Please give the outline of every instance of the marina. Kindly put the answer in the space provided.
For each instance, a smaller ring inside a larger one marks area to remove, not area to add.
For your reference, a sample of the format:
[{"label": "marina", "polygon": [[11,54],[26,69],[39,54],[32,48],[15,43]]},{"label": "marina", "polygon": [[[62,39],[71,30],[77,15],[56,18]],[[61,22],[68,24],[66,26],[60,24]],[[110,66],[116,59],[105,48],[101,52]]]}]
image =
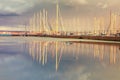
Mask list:
[{"label": "marina", "polygon": [[0,80],[120,80],[120,34],[120,0],[62,0],[0,0]]},{"label": "marina", "polygon": [[[120,41],[120,28],[117,20],[119,20],[119,15],[115,13],[112,13],[112,11],[109,12],[109,16],[107,17],[109,17],[108,24],[105,24],[108,22],[105,22],[105,18],[101,16],[100,18],[95,17],[91,20],[93,20],[93,25],[92,23],[93,29],[91,30],[81,30],[83,28],[80,26],[80,22],[79,19],[74,19],[73,23],[72,23],[68,25],[64,25],[65,23],[63,22],[65,22],[63,17],[62,16],[60,10],[61,12],[60,7],[58,3],[56,3],[56,19],[53,20],[55,21],[50,21],[50,19],[48,19],[48,15],[49,17],[47,10],[44,9],[39,12],[34,14],[33,17],[30,18],[29,22],[30,23],[24,26],[26,28],[22,31],[0,31],[0,35],[3,36],[25,36],[30,37],[28,36],[41,37],[46,37],[59,38],[82,39],[98,40],[113,41]],[[80,27],[80,30],[77,31],[69,31],[65,30],[65,26],[71,26],[76,27],[76,26]],[[74,24],[76,25],[73,25]]]}]

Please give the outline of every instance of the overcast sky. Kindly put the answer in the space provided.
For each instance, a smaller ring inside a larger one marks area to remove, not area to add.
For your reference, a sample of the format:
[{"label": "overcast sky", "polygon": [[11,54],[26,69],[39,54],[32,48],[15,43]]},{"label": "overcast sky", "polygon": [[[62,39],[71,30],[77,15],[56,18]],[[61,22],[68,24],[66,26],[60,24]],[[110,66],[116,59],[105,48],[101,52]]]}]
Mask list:
[{"label": "overcast sky", "polygon": [[[27,20],[28,20],[30,16],[44,8],[48,10],[49,15],[55,16],[55,8],[56,0],[0,0],[0,25],[8,25],[6,26],[12,25],[16,25],[20,24],[21,25],[27,23],[26,19]],[[84,18],[88,17],[87,18],[95,16],[104,15],[108,15],[110,9],[111,10],[114,12],[118,12],[119,14],[120,10],[119,8],[120,6],[120,0],[59,0],[59,2],[61,10],[62,16],[65,18],[70,18],[75,16],[77,17]]]}]

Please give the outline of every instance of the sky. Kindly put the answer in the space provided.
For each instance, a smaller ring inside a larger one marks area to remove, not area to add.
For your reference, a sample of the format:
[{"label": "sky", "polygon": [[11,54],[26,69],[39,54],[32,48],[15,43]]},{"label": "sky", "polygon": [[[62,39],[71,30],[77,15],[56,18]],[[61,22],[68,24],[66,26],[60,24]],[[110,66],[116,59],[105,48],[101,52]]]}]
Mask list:
[{"label": "sky", "polygon": [[[44,8],[47,10],[48,10],[49,16],[54,17],[55,17],[55,10],[56,0],[0,0],[0,25],[3,26],[11,26],[15,27],[14,26],[27,24],[29,19],[33,14],[38,12]],[[119,2],[120,4],[120,0],[58,0],[59,2],[61,13],[64,18],[65,19],[69,19],[73,17],[78,17],[83,19],[88,18],[90,18],[96,16],[100,16],[100,15],[104,16],[109,14],[109,10],[111,10],[113,12],[117,12],[119,14],[120,11],[119,6],[120,8]]]}]

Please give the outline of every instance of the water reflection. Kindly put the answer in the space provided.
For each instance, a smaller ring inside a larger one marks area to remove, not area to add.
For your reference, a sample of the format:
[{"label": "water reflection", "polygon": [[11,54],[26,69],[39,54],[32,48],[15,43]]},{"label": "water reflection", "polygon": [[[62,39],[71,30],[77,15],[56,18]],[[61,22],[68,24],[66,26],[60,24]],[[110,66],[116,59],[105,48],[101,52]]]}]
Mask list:
[{"label": "water reflection", "polygon": [[13,41],[8,38],[6,38],[6,39],[0,42],[0,80],[97,80],[101,79],[102,80],[120,80],[120,75],[119,77],[120,69],[120,44],[105,44],[78,42],[70,42],[68,41],[64,42],[60,41],[56,42],[56,40],[48,41],[47,39],[47,42],[45,37],[44,39],[38,38],[39,39],[33,38],[27,38],[26,42],[25,39],[18,38]]},{"label": "water reflection", "polygon": [[55,64],[55,70],[58,71],[59,69],[60,63],[63,58],[66,58],[63,56],[69,56],[69,58],[71,58],[77,61],[78,60],[82,57],[79,56],[83,55],[81,56],[87,56],[89,58],[93,58],[94,60],[98,59],[97,60],[102,63],[103,62],[105,62],[107,64],[119,64],[120,60],[120,45],[116,44],[118,45],[110,44],[100,44],[86,43],[70,42],[63,42],[47,41],[32,41],[34,42],[29,42],[29,48],[28,46],[29,51],[29,55],[31,56],[33,60],[38,62],[44,66],[49,62],[50,59],[55,60],[54,66]]}]

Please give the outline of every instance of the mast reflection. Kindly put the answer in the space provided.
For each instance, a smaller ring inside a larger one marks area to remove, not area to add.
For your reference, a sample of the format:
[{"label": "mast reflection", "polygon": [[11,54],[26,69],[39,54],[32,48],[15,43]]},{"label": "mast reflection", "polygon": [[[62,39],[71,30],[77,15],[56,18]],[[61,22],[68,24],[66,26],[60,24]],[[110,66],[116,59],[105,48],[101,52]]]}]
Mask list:
[{"label": "mast reflection", "polygon": [[73,58],[74,56],[76,61],[77,60],[79,59],[79,56],[83,55],[89,57],[94,58],[92,59],[97,59],[101,62],[104,62],[108,64],[118,64],[120,60],[120,52],[119,45],[115,45],[111,44],[107,45],[108,44],[99,44],[85,43],[69,42],[63,42],[47,41],[32,41],[34,42],[30,42],[29,45],[28,50],[29,48],[29,54],[32,58],[34,60],[38,62],[44,66],[46,65],[49,60],[50,59],[55,60],[55,70],[58,71],[60,63],[60,62],[62,59],[64,55],[72,55]]}]

